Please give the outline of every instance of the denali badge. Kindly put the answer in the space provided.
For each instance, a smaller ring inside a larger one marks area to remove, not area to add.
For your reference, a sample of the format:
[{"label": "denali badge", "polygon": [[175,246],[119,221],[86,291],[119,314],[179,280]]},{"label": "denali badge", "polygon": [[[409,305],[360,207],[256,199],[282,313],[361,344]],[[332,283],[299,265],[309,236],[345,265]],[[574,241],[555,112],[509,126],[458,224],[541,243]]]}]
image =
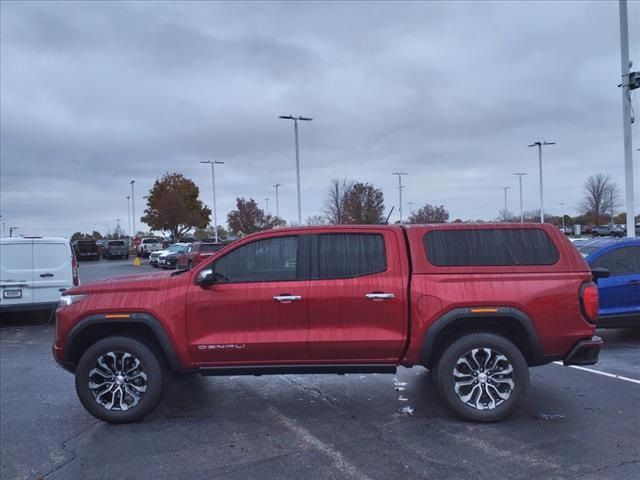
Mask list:
[{"label": "denali badge", "polygon": [[226,349],[243,349],[247,346],[244,344],[214,344],[212,345],[198,345],[198,349],[201,350],[205,350]]}]

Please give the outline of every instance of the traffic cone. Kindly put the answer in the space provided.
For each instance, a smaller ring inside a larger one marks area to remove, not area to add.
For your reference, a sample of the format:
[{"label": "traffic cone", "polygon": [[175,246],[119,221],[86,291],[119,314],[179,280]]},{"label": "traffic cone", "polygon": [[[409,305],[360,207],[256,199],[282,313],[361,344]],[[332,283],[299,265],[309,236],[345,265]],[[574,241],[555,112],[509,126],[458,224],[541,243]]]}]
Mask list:
[{"label": "traffic cone", "polygon": [[137,254],[134,259],[133,264],[134,266],[139,267],[141,266],[141,261],[139,256]]}]

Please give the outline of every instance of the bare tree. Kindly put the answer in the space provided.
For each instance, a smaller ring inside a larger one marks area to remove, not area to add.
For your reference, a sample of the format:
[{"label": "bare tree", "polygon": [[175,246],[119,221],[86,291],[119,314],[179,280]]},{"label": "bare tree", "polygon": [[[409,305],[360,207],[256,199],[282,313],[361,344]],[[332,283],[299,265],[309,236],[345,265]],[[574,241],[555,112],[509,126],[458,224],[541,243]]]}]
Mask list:
[{"label": "bare tree", "polygon": [[330,186],[327,192],[327,197],[324,204],[324,211],[326,220],[331,224],[339,224],[346,223],[345,212],[345,204],[347,193],[352,189],[354,182],[345,178],[340,180],[335,178],[331,180]]},{"label": "bare tree", "polygon": [[614,210],[620,206],[620,197],[619,188],[609,175],[599,174],[588,177],[585,182],[583,198],[579,206],[582,213],[593,221],[597,226],[604,222],[607,223],[607,217],[613,218]]},{"label": "bare tree", "polygon": [[449,213],[442,204],[439,206],[435,205],[426,204],[417,211],[408,218],[408,223],[414,224],[446,223],[449,218]]},{"label": "bare tree", "polygon": [[309,216],[306,220],[306,225],[312,226],[321,225],[327,225],[327,219],[325,216],[319,215],[311,215],[313,216]]}]

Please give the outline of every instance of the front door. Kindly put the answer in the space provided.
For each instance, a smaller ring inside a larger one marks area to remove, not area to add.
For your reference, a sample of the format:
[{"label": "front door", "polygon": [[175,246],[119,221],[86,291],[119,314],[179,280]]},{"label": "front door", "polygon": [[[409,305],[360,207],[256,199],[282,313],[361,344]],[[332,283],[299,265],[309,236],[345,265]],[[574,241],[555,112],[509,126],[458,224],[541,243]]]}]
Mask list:
[{"label": "front door", "polygon": [[302,250],[300,236],[274,236],[242,244],[205,267],[213,270],[217,282],[209,286],[191,285],[187,301],[187,328],[190,352],[194,361],[201,364],[282,364],[304,362],[309,358],[306,342],[308,329],[307,305],[308,281],[303,271],[306,267],[300,260]]},{"label": "front door", "polygon": [[309,350],[313,361],[332,362],[395,363],[398,359],[407,333],[404,309],[406,298],[400,255],[400,247],[395,232],[388,230],[370,230],[359,229],[358,231],[314,236],[311,249],[312,276],[308,298],[309,306]]}]

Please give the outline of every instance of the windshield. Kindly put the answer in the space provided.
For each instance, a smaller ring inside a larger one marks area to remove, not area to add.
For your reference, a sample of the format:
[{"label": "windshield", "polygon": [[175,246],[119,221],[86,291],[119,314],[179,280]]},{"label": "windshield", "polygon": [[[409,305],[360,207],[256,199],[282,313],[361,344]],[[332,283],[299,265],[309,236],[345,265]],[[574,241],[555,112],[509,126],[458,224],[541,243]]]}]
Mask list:
[{"label": "windshield", "polygon": [[182,245],[172,245],[166,249],[169,252],[180,252],[185,247]]},{"label": "windshield", "polygon": [[156,239],[146,239],[142,241],[143,244],[158,243],[158,240]]},{"label": "windshield", "polygon": [[125,245],[124,241],[109,241],[108,244],[110,246],[123,246]]}]

